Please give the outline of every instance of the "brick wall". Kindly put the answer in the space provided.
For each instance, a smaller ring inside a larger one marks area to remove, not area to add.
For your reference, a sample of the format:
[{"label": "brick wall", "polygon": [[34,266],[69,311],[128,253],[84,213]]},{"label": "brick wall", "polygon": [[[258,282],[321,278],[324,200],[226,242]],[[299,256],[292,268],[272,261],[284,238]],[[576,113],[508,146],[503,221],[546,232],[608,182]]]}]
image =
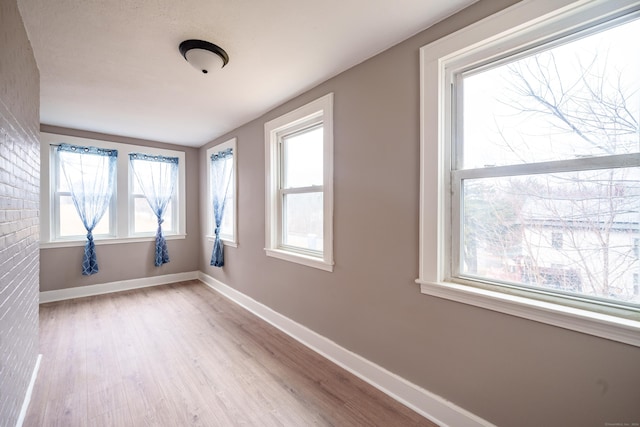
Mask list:
[{"label": "brick wall", "polygon": [[37,358],[38,350],[38,340],[39,200],[39,74],[17,5],[16,0],[0,0],[0,7],[0,427],[16,425]]}]

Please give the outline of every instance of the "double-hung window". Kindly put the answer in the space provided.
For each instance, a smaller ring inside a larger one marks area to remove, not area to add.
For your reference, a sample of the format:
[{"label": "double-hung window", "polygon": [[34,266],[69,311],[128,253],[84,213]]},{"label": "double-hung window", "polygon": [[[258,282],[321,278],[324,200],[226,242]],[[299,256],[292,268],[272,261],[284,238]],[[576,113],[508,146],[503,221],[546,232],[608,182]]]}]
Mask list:
[{"label": "double-hung window", "polygon": [[[163,210],[163,216],[162,229],[165,234],[174,234],[176,229],[178,195],[175,186],[175,179],[171,172],[170,168],[176,164],[179,168],[179,159],[175,157],[169,157],[154,155],[141,155],[137,153],[132,153],[138,161],[130,161],[129,186],[130,190],[130,216],[134,235],[147,235],[156,233],[158,226],[157,214],[151,206],[157,206],[164,203],[164,199],[167,199],[166,206]],[[137,165],[137,171],[133,168]],[[147,192],[145,196],[145,187]]]},{"label": "double-hung window", "polygon": [[[82,179],[83,169],[72,164],[67,167],[68,179],[65,175],[57,146],[52,146],[50,150],[52,159],[51,166],[54,171],[52,186],[52,202],[55,213],[52,225],[54,235],[62,239],[84,239],[87,233],[86,228],[81,219],[74,204],[69,181]],[[110,203],[93,230],[93,235],[99,238],[115,235],[115,214],[116,208],[115,197],[111,197]],[[83,156],[83,167],[85,172],[98,169],[99,163],[104,161],[104,156]]]},{"label": "double-hung window", "polygon": [[219,236],[226,246],[236,247],[238,243],[237,220],[237,140],[234,138],[208,149],[206,153],[206,163],[208,190],[207,231],[208,235],[211,240],[215,238],[216,220],[216,215],[214,211],[214,200],[216,196],[220,199],[217,208],[222,210],[221,214]]},{"label": "double-hung window", "polygon": [[266,209],[266,251],[267,255],[330,271],[333,267],[332,244],[332,218],[333,188],[332,168],[333,154],[332,93],[265,124],[266,154],[266,180],[267,184]]},{"label": "double-hung window", "polygon": [[420,284],[424,293],[444,297],[640,345],[640,297],[633,286],[640,267],[633,242],[640,237],[640,82],[640,54],[628,44],[640,34],[640,6],[634,1],[607,2],[598,0],[589,2],[544,2],[526,1],[454,35],[422,48],[422,98],[423,114]]}]

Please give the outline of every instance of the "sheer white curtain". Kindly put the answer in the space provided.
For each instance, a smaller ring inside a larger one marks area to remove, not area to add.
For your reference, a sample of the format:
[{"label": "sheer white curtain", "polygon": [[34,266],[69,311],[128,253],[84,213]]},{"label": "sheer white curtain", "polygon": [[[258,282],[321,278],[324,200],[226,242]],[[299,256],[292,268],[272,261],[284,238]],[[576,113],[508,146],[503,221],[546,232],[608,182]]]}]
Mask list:
[{"label": "sheer white curtain", "polygon": [[117,150],[78,146],[67,144],[62,144],[57,148],[58,158],[65,179],[68,185],[75,208],[87,232],[87,237],[82,264],[82,275],[92,275],[99,271],[93,236],[93,230],[108,209],[115,186],[117,155]]},{"label": "sheer white curtain", "polygon": [[231,178],[233,174],[233,148],[228,149],[212,154],[211,159],[211,187],[215,228],[214,232],[215,236],[210,265],[217,267],[224,267],[224,262],[223,244],[220,238],[220,230],[223,219],[228,194],[231,183]]},{"label": "sheer white curtain", "polygon": [[156,236],[156,242],[154,262],[155,266],[160,266],[170,261],[168,251],[166,240],[162,231],[162,225],[167,207],[172,200],[177,180],[179,158],[175,157],[167,157],[155,155],[149,155],[138,153],[130,153],[130,161],[134,175],[149,205],[157,218],[158,224]]}]

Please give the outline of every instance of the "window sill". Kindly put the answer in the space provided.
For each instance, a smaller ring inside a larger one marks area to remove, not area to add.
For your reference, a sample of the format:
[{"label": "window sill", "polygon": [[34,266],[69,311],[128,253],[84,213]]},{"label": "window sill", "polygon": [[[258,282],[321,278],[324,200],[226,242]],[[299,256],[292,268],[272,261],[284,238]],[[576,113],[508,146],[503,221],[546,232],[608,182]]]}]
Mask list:
[{"label": "window sill", "polygon": [[[224,246],[227,246],[236,248],[238,247],[238,243],[236,241],[228,240],[224,238],[221,238],[222,243],[223,241]],[[214,242],[215,240],[215,236],[211,235],[207,235],[206,237],[209,242]]]},{"label": "window sill", "polygon": [[266,256],[272,257],[296,263],[330,272],[333,272],[333,263],[328,263],[322,259],[292,252],[277,249],[265,248]]},{"label": "window sill", "polygon": [[417,279],[416,283],[420,284],[422,293],[507,314],[575,331],[640,347],[640,321],[632,320],[619,317],[532,299],[464,285],[446,282],[433,282]]},{"label": "window sill", "polygon": [[[116,238],[94,238],[95,246],[114,244],[121,244],[145,242],[155,241],[155,236],[144,236],[140,237]],[[62,240],[46,242],[40,242],[40,249],[44,249],[68,247],[76,247],[85,246],[86,242],[86,238],[82,240]],[[178,240],[186,238],[186,234],[179,234],[175,235],[165,235],[165,240]]]}]

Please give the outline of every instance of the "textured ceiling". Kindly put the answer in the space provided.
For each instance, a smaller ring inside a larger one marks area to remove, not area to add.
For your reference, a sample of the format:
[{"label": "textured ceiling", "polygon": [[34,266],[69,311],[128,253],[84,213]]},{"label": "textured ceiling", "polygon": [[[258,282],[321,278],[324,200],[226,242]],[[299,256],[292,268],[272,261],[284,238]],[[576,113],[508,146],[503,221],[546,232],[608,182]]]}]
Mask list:
[{"label": "textured ceiling", "polygon": [[[401,41],[475,1],[471,0],[325,0],[319,1],[283,0],[18,0],[19,5],[41,74],[41,123],[191,146],[200,146],[263,114],[270,109]],[[230,61],[226,67],[206,75],[197,72],[180,56],[178,44],[188,38],[203,39],[219,45],[229,53]]]}]

